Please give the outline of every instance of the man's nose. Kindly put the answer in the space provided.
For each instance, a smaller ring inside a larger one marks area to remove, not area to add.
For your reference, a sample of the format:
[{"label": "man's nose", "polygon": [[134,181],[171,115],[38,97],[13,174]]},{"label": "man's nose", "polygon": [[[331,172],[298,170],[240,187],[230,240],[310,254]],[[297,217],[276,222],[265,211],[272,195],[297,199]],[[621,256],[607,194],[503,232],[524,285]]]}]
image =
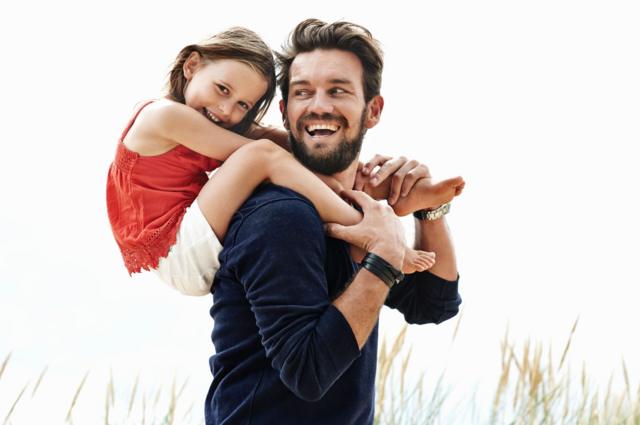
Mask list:
[{"label": "man's nose", "polygon": [[321,115],[333,112],[334,106],[331,100],[331,98],[324,93],[318,91],[313,97],[310,102],[308,108],[308,112],[315,113]]}]

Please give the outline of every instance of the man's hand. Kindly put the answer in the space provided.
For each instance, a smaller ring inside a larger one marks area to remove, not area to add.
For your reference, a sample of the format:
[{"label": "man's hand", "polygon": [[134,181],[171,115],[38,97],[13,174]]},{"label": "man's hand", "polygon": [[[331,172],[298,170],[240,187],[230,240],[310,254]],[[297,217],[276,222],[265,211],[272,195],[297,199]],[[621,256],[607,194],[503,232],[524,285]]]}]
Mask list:
[{"label": "man's hand", "polygon": [[431,178],[429,170],[427,166],[415,160],[409,160],[403,156],[394,158],[377,154],[365,164],[359,164],[354,190],[364,190],[376,199],[386,199],[390,206],[395,205],[401,197],[406,197],[411,191],[417,182],[423,178]]},{"label": "man's hand", "polygon": [[[362,191],[349,190],[342,193],[346,200],[359,205],[363,212],[363,219],[358,224],[350,226],[342,226],[338,224],[330,223],[326,225],[327,233],[331,236],[345,240],[353,245],[358,246],[381,257],[397,269],[401,268],[403,262],[405,249],[403,229],[399,219],[390,207],[374,200]],[[380,309],[389,293],[389,287],[378,275],[365,268],[361,268],[355,275],[353,280],[341,294],[333,301],[333,305],[342,314],[349,325],[360,350],[364,346],[378,320]]]},{"label": "man's hand", "polygon": [[403,263],[405,248],[404,234],[402,224],[391,208],[376,201],[363,192],[352,190],[346,190],[342,194],[347,201],[357,204],[363,211],[363,219],[358,224],[350,226],[344,226],[334,223],[328,223],[325,227],[326,231],[329,236],[343,240],[368,252],[373,252],[381,257],[398,269],[401,269]]}]

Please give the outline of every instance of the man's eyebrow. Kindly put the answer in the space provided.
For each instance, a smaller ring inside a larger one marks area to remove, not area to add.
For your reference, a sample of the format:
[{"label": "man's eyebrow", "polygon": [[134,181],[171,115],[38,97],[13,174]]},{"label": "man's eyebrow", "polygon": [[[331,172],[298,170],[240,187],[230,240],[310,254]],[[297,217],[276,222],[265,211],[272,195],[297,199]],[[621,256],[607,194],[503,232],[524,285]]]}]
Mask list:
[{"label": "man's eyebrow", "polygon": [[332,79],[329,81],[333,84],[353,85],[351,84],[353,84],[351,80],[338,78],[334,78],[336,79]]},{"label": "man's eyebrow", "polygon": [[[332,84],[353,85],[353,83],[351,80],[342,78],[333,78],[328,81]],[[290,86],[301,85],[308,85],[311,83],[307,80],[300,79],[298,80],[291,80],[290,82]]]},{"label": "man's eyebrow", "polygon": [[309,81],[308,80],[304,80],[298,79],[300,80],[291,80],[290,82],[290,86],[299,85],[309,85]]}]

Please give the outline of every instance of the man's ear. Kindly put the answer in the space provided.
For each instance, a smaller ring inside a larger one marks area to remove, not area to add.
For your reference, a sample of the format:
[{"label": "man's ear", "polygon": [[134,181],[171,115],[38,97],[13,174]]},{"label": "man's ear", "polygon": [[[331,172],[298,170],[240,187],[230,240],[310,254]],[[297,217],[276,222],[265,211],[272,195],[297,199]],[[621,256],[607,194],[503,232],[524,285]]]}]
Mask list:
[{"label": "man's ear", "polygon": [[279,107],[282,117],[284,129],[290,130],[289,124],[287,116],[286,104],[282,98],[279,102]]},{"label": "man's ear", "polygon": [[384,100],[382,96],[378,95],[372,98],[368,103],[366,107],[366,112],[365,127],[368,129],[374,127],[380,121],[380,117],[384,106]]},{"label": "man's ear", "polygon": [[198,52],[194,51],[190,53],[190,54],[183,64],[183,75],[187,80],[191,80],[194,74],[197,69],[201,64],[202,58]]}]

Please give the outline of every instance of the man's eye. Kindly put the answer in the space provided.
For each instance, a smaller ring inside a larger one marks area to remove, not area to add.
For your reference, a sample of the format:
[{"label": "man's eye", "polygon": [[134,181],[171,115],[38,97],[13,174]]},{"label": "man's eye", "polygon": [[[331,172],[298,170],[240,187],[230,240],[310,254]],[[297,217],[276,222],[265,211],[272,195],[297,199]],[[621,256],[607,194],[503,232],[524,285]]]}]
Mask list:
[{"label": "man's eye", "polygon": [[296,96],[305,96],[309,95],[309,91],[307,90],[296,90],[294,94]]},{"label": "man's eye", "polygon": [[219,84],[217,84],[218,89],[224,94],[229,94],[229,92],[228,88],[223,85]]},{"label": "man's eye", "polygon": [[334,88],[331,90],[331,94],[342,94],[347,92],[343,89],[341,88]]}]

